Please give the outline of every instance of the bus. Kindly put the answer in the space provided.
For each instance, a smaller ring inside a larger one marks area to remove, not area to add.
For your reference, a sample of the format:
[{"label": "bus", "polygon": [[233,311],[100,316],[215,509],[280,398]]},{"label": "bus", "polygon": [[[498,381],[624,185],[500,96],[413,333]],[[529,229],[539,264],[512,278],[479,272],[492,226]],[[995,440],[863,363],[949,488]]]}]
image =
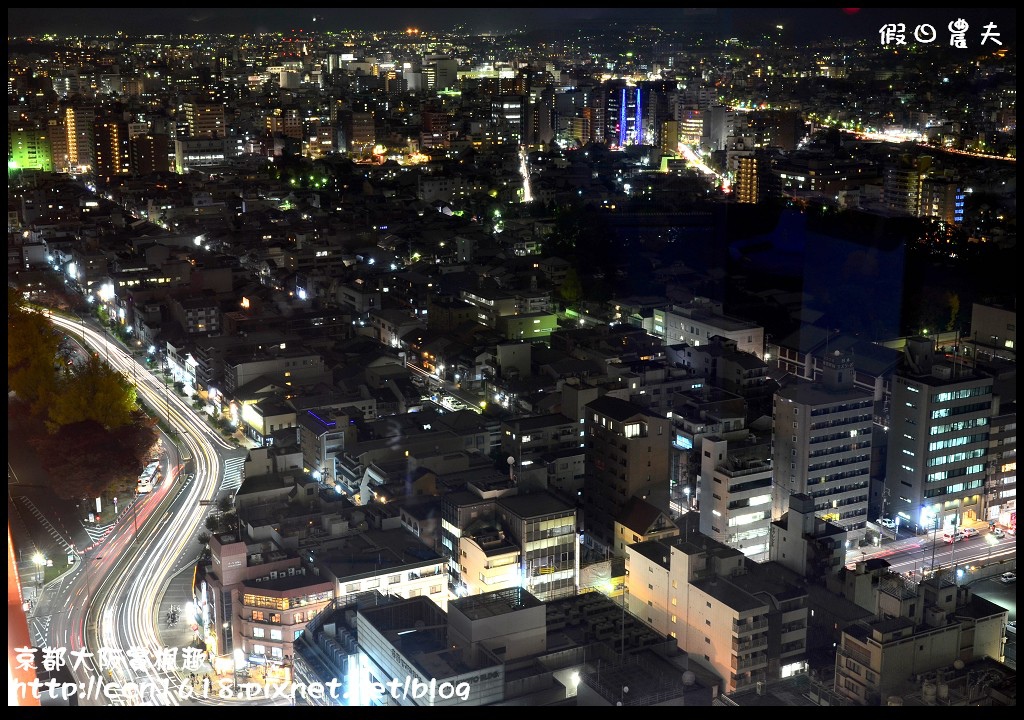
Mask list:
[{"label": "bus", "polygon": [[151,492],[155,484],[157,484],[159,477],[159,460],[153,460],[148,463],[143,471],[140,475],[138,480],[137,491],[140,494],[145,494]]}]

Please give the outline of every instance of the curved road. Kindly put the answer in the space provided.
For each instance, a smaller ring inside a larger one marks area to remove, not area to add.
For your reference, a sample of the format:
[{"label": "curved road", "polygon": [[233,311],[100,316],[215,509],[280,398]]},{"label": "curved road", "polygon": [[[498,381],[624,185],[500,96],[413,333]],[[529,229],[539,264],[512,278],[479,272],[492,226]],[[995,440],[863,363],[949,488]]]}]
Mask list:
[{"label": "curved road", "polygon": [[56,327],[76,336],[137,385],[138,394],[177,433],[179,450],[186,462],[170,469],[158,490],[138,501],[135,515],[123,513],[114,529],[99,546],[83,552],[65,593],[66,612],[50,626],[51,644],[71,651],[86,650],[94,655],[72,671],[80,687],[96,687],[98,682],[113,683],[106,691],[90,691],[94,697],[78,697],[81,705],[135,704],[180,705],[178,669],[184,668],[183,648],[172,648],[173,657],[162,647],[157,628],[159,602],[165,587],[181,561],[196,558],[196,535],[205,529],[205,519],[220,490],[225,454],[238,450],[199,417],[187,403],[143,367],[104,331],[80,320],[46,312]]}]

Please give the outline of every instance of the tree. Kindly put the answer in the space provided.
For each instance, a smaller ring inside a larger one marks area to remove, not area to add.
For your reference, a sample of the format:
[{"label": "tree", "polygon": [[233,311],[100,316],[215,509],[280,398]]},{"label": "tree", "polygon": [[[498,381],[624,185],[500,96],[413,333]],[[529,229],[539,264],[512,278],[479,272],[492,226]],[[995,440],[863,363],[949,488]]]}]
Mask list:
[{"label": "tree", "polygon": [[43,315],[27,310],[19,293],[14,288],[8,287],[8,388],[29,404],[34,413],[44,413],[57,391],[57,375],[54,364],[59,350],[62,334],[57,332]]},{"label": "tree", "polygon": [[946,326],[946,331],[951,331],[956,330],[959,317],[960,303],[960,299],[957,293],[954,292],[949,294],[950,319]]},{"label": "tree", "polygon": [[138,467],[140,473],[154,453],[158,439],[158,421],[141,410],[136,410],[132,412],[131,422],[109,431],[112,442],[122,448],[124,452],[135,458],[134,462]]},{"label": "tree", "polygon": [[63,499],[93,498],[107,492],[133,491],[143,467],[136,449],[92,419],[60,426],[55,432],[35,437],[30,441],[38,453],[42,467],[47,471],[53,492]]},{"label": "tree", "polygon": [[61,426],[89,420],[95,421],[107,429],[119,428],[132,422],[136,403],[135,390],[123,375],[105,364],[98,357],[91,357],[85,367],[73,374],[66,374],[57,381],[57,394],[49,405],[47,423],[52,433]]},{"label": "tree", "polygon": [[561,285],[558,289],[559,294],[569,307],[575,307],[581,298],[583,293],[582,285],[578,274],[575,268],[569,268]]}]

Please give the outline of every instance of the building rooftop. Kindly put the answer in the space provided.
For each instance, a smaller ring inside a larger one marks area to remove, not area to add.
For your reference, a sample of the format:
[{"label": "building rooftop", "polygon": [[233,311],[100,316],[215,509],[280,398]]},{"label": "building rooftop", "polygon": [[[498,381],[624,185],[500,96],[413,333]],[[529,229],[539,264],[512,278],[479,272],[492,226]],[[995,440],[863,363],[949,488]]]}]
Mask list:
[{"label": "building rooftop", "polygon": [[421,543],[403,527],[392,530],[370,530],[354,535],[326,540],[313,550],[317,564],[327,567],[341,582],[369,577],[400,568],[417,568],[426,565],[440,565],[444,559],[434,551]]},{"label": "building rooftop", "polygon": [[478,620],[489,617],[494,617],[528,608],[539,607],[545,604],[531,593],[520,587],[514,587],[461,598],[449,601],[448,608],[450,612],[459,612],[471,620]]},{"label": "building rooftop", "polygon": [[565,515],[575,512],[574,506],[552,494],[548,492],[537,492],[539,493],[521,494],[513,495],[499,498],[496,502],[521,518],[530,518],[547,515]]},{"label": "building rooftop", "polygon": [[489,653],[479,653],[483,663],[472,663],[469,653],[463,653],[461,648],[453,648],[448,641],[448,626],[446,614],[427,597],[419,596],[403,602],[394,602],[385,605],[360,609],[358,615],[357,626],[367,623],[383,636],[403,659],[413,664],[422,676],[440,680],[498,664]]}]

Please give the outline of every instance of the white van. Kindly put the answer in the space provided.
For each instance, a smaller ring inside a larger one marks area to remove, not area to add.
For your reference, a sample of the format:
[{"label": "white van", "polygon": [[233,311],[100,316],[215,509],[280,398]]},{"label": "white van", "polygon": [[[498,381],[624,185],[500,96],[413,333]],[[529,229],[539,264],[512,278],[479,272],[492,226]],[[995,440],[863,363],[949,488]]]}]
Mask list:
[{"label": "white van", "polygon": [[962,534],[958,531],[955,532],[948,531],[944,532],[942,537],[943,541],[947,543],[951,543],[962,540],[963,538]]}]

